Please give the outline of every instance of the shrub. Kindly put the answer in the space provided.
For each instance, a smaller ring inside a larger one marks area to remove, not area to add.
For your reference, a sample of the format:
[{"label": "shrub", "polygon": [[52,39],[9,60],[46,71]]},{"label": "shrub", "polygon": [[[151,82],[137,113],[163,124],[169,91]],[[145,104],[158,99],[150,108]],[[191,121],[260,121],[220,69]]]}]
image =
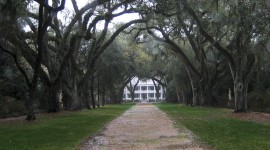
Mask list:
[{"label": "shrub", "polygon": [[1,118],[10,117],[16,117],[26,114],[26,109],[22,101],[14,99],[14,98],[6,96],[5,97],[1,95],[0,96],[0,116]]},{"label": "shrub", "polygon": [[268,89],[269,90],[261,91],[254,91],[248,94],[248,105],[249,109],[253,110],[258,111],[270,112],[270,90]]}]

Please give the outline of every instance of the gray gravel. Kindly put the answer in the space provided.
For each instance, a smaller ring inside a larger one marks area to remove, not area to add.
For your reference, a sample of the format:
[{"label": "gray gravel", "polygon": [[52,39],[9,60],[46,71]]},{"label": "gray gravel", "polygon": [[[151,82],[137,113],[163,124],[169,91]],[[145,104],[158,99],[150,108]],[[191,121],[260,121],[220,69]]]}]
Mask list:
[{"label": "gray gravel", "polygon": [[83,150],[154,150],[161,149],[159,150],[173,149],[198,150],[202,150],[203,148],[198,146],[194,141],[189,132],[183,131],[182,132],[175,128],[173,121],[168,118],[166,114],[153,105],[151,104],[137,104],[127,111],[122,115],[114,120],[106,126],[105,130],[99,135],[94,137],[83,143],[80,149]]}]

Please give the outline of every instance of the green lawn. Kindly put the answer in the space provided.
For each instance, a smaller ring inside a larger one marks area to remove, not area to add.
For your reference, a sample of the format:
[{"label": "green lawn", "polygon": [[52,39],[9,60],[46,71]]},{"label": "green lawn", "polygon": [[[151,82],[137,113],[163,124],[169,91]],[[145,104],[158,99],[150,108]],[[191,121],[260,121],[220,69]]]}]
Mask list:
[{"label": "green lawn", "polygon": [[121,114],[126,110],[134,104],[123,104],[121,105],[109,105],[98,109],[92,110],[88,110],[76,112],[65,113],[53,115],[40,115],[36,121],[32,122],[21,121],[19,122],[6,123],[0,122],[0,150],[65,150],[72,150],[76,149],[79,145],[81,141],[88,137],[101,131],[104,125]]},{"label": "green lawn", "polygon": [[176,126],[180,128],[183,126],[190,130],[197,135],[200,139],[208,144],[218,150],[270,150],[270,123],[260,123],[256,122],[239,120],[230,118],[228,114],[232,112],[232,110],[217,108],[193,107],[187,107],[183,105],[165,104],[157,104],[156,106],[167,113],[168,115],[176,121]]}]

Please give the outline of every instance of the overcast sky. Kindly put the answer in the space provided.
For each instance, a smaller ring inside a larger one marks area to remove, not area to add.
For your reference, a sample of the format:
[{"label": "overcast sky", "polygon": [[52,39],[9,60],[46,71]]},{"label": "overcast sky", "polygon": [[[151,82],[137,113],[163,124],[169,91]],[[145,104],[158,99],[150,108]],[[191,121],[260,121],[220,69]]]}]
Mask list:
[{"label": "overcast sky", "polygon": [[[136,13],[137,14],[133,13],[131,14],[125,14],[118,17],[115,17],[112,21],[112,23],[117,23],[124,22],[122,23],[128,22],[132,20],[140,18],[138,17],[140,16]],[[77,4],[79,8],[79,9],[86,5],[86,4],[91,2],[93,0],[77,0]],[[73,11],[73,8],[71,0],[66,0],[66,4],[65,8],[69,9],[69,10]],[[59,17],[63,15],[60,12]]]},{"label": "overcast sky", "polygon": [[[71,20],[69,19],[72,19],[72,14],[74,11],[71,0],[66,0],[65,9],[59,12],[58,13],[58,18],[61,19],[64,24],[66,23],[68,24]],[[109,24],[109,28],[112,28],[114,23],[125,23],[135,19],[139,19],[139,15],[136,13],[129,13],[131,14],[126,14],[113,18],[110,25]],[[92,0],[77,0],[77,4],[79,9],[86,5],[87,3],[91,3]],[[35,2],[34,2],[29,5],[28,9],[34,9],[31,11],[38,11],[38,7],[39,5]],[[100,21],[100,22],[97,27],[97,29],[103,29],[103,26],[104,22]],[[30,31],[31,30],[29,26],[26,26],[24,29],[28,31]],[[53,0],[49,0],[49,4],[51,5],[52,1]]]}]

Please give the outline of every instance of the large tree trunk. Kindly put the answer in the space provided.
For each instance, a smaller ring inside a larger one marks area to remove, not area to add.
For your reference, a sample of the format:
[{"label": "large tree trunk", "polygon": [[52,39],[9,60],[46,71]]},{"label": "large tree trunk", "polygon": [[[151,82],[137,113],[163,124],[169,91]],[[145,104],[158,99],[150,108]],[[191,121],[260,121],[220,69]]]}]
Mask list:
[{"label": "large tree trunk", "polygon": [[192,97],[193,93],[191,88],[188,92],[187,90],[186,97],[186,103],[187,107],[188,105],[192,105],[193,101],[193,95]]},{"label": "large tree trunk", "polygon": [[200,84],[200,105],[212,105],[213,94],[213,90],[214,90],[212,86],[211,86],[213,81],[209,81],[208,79],[205,79],[201,81]]},{"label": "large tree trunk", "polygon": [[66,87],[66,86],[62,88],[63,96],[63,104],[66,110],[75,110],[80,109],[82,108],[82,104],[80,99],[78,95],[79,95],[77,90],[76,86],[72,87]]},{"label": "large tree trunk", "polygon": [[117,89],[118,91],[115,97],[116,98],[115,103],[122,103],[123,99],[123,95],[124,89],[128,83],[132,80],[133,76],[132,76],[130,77],[129,77],[126,79],[125,80],[123,83],[121,83],[120,87]]},{"label": "large tree trunk", "polygon": [[248,54],[247,50],[245,49],[239,52],[238,53],[238,58],[236,61],[236,66],[234,71],[231,67],[234,83],[234,89],[235,107],[235,112],[246,112],[247,110],[247,93],[249,80],[251,76],[251,71],[255,61],[255,56],[252,54]]},{"label": "large tree trunk", "polygon": [[105,106],[105,94],[106,93],[102,92],[102,106]]},{"label": "large tree trunk", "polygon": [[234,89],[235,105],[235,112],[246,112],[247,108],[247,87],[248,85],[247,81],[242,80],[240,77],[236,76],[236,78],[234,82]]},{"label": "large tree trunk", "polygon": [[83,92],[85,93],[81,95],[85,95],[81,97],[81,99],[84,103],[84,107],[88,109],[91,109],[90,98],[91,97],[92,99],[92,93],[91,89],[89,94],[89,91],[88,92],[87,87]]},{"label": "large tree trunk", "polygon": [[200,105],[213,105],[213,89],[209,88],[206,87],[205,89],[201,89],[201,95],[200,98],[201,96],[200,101]]},{"label": "large tree trunk", "polygon": [[176,89],[177,101],[177,103],[183,103],[184,102],[183,95],[183,91],[182,89],[180,93],[180,91],[177,87]]},{"label": "large tree trunk", "polygon": [[159,93],[160,87],[160,85],[155,83],[155,82],[152,78],[152,81],[155,87],[156,93],[156,101],[159,101],[160,95],[160,91]]},{"label": "large tree trunk", "polygon": [[132,102],[136,101],[135,100],[135,95],[132,91],[131,96]]},{"label": "large tree trunk", "polygon": [[166,90],[164,86],[162,86],[164,97],[165,98],[166,98],[167,94]]},{"label": "large tree trunk", "polygon": [[92,84],[91,86],[92,83],[90,83],[90,91],[88,90],[89,86],[89,81],[87,81],[86,84],[82,85],[85,86],[79,90],[81,91],[77,91],[79,92],[79,96],[80,100],[83,105],[82,107],[84,108],[91,109],[91,107],[90,100],[92,96],[91,94],[92,94],[91,88]]},{"label": "large tree trunk", "polygon": [[134,102],[135,98],[135,90],[139,82],[139,79],[137,79],[137,81],[133,86],[131,80],[129,83],[129,87],[128,85],[126,86],[129,91],[131,95],[131,101]]},{"label": "large tree trunk", "polygon": [[99,74],[98,79],[97,83],[98,81],[97,86],[97,98],[98,108],[100,108],[100,75]]},{"label": "large tree trunk", "polygon": [[250,42],[250,35],[245,33],[241,30],[244,26],[244,22],[241,22],[239,29],[239,33],[237,37],[237,56],[235,62],[235,68],[232,72],[232,76],[234,77],[234,87],[235,107],[235,112],[246,112],[247,110],[247,94],[248,84],[250,73],[254,64],[255,59],[254,54],[248,54],[248,46]]},{"label": "large tree trunk", "polygon": [[113,103],[118,104],[122,103],[123,99],[123,94],[125,86],[127,83],[125,84],[123,84],[119,89],[117,93],[114,89],[113,91],[115,92],[112,92],[117,94],[113,94]]},{"label": "large tree trunk", "polygon": [[63,76],[61,80],[62,82],[63,101],[64,108],[67,110],[76,110],[81,109],[83,105],[81,100],[82,100],[80,96],[81,93],[79,93],[80,91],[77,86],[77,73],[71,61],[69,61],[68,68],[67,66],[64,74],[63,72]]},{"label": "large tree trunk", "polygon": [[91,94],[92,106],[95,110],[96,106],[96,102],[94,94],[94,78],[92,75],[91,80],[91,84],[90,88]]},{"label": "large tree trunk", "polygon": [[36,118],[34,112],[33,102],[35,98],[35,93],[36,92],[32,91],[31,90],[30,97],[27,98],[27,105],[26,103],[27,111],[27,115],[26,120],[31,121],[31,120],[35,120]]},{"label": "large tree trunk", "polygon": [[122,103],[123,99],[123,97],[124,87],[120,89],[116,97],[116,99],[115,103],[118,104]]},{"label": "large tree trunk", "polygon": [[199,100],[200,96],[199,88],[194,85],[194,84],[193,82],[192,91],[193,96],[192,99],[192,105],[194,106],[198,106],[199,104],[200,98]]},{"label": "large tree trunk", "polygon": [[110,90],[109,99],[107,99],[107,103],[116,104],[122,103],[121,102],[121,100],[122,96],[118,93],[120,92],[115,92],[115,90],[112,90],[111,92]]},{"label": "large tree trunk", "polygon": [[56,112],[60,111],[60,107],[59,103],[60,99],[60,87],[58,85],[55,85],[51,86],[47,86],[47,93],[48,105],[47,112]]},{"label": "large tree trunk", "polygon": [[68,95],[71,95],[63,90],[62,95],[63,95],[62,99],[63,105],[63,109],[66,110],[71,110],[72,100],[74,100],[70,97],[73,97]]},{"label": "large tree trunk", "polygon": [[192,100],[192,104],[193,106],[197,106],[198,105],[200,100],[199,101],[200,95],[200,88],[198,84],[192,74],[190,70],[189,72],[189,70],[186,66],[186,69],[188,76],[189,77],[192,91],[192,96],[193,94]]},{"label": "large tree trunk", "polygon": [[[94,71],[96,60],[98,58],[93,58],[89,61],[89,65],[86,67],[88,68],[86,72],[83,75],[79,81],[77,85],[78,90],[80,99],[84,104],[86,108],[90,109],[91,108],[90,105],[88,93],[89,95],[88,89],[89,86],[90,88],[90,94],[92,101],[92,107],[95,108],[96,106],[95,99],[93,98],[94,86],[93,88],[94,84],[93,86],[94,79],[93,74],[94,76]],[[90,81],[90,87],[89,84],[89,79]]]}]

